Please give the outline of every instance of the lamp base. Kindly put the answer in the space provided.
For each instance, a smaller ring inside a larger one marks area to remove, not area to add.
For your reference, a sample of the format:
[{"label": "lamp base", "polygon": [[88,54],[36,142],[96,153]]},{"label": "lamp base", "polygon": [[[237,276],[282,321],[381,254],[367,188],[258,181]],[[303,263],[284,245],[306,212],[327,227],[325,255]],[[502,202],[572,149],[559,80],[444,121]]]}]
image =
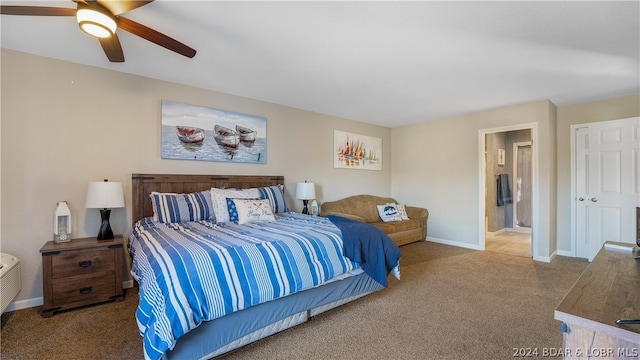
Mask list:
[{"label": "lamp base", "polygon": [[303,200],[303,207],[302,214],[308,214],[308,200]]},{"label": "lamp base", "polygon": [[109,240],[114,239],[114,235],[110,226],[109,220],[111,209],[101,209],[100,212],[102,221],[100,227],[97,237],[97,240]]}]

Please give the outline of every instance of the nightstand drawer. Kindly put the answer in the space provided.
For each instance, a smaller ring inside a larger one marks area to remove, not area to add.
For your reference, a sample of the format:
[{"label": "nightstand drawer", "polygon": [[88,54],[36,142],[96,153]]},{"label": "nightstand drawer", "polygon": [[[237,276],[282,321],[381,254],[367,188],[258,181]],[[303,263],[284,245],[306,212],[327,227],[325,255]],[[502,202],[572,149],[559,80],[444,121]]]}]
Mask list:
[{"label": "nightstand drawer", "polygon": [[55,279],[84,274],[94,273],[103,271],[114,270],[115,266],[114,251],[111,249],[104,248],[102,249],[93,249],[81,251],[67,252],[52,256],[52,277]]},{"label": "nightstand drawer", "polygon": [[101,299],[107,300],[116,292],[115,285],[115,275],[112,271],[107,273],[99,273],[92,276],[79,276],[53,280],[52,283],[53,287],[52,296],[54,305],[65,304],[88,301],[89,302]]}]

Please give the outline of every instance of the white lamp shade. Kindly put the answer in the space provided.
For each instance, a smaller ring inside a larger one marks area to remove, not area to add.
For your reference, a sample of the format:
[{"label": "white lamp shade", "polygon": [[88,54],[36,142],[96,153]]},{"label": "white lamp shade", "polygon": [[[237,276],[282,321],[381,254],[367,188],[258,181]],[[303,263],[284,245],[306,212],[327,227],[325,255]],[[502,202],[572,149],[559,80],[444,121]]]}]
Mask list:
[{"label": "white lamp shade", "polygon": [[90,182],[88,187],[85,208],[99,208],[103,209],[112,208],[121,208],[125,206],[122,182],[112,182],[104,181],[102,182]]},{"label": "white lamp shade", "polygon": [[304,200],[308,200],[315,199],[315,184],[313,183],[306,182],[302,183],[297,183],[296,190],[296,198],[299,199]]}]

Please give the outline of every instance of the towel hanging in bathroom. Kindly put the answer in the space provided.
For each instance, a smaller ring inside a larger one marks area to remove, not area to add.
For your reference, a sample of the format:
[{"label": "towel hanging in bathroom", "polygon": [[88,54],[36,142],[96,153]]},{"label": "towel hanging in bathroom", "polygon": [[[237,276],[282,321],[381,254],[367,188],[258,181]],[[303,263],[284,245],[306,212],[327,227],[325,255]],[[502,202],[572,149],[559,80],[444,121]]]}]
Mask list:
[{"label": "towel hanging in bathroom", "polygon": [[512,199],[511,192],[509,187],[508,174],[499,174],[497,180],[497,206],[502,206],[508,203],[512,203]]}]

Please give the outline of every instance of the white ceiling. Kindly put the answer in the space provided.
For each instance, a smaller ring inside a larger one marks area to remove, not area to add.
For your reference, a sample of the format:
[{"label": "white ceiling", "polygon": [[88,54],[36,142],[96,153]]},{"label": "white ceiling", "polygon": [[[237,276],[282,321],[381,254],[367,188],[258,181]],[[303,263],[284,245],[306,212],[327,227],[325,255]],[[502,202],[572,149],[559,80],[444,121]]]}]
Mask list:
[{"label": "white ceiling", "polygon": [[[569,1],[565,2],[483,1],[462,2],[448,1],[375,2],[305,1],[266,2],[220,1],[158,1],[128,12],[124,16],[162,32],[196,49],[198,54],[191,60],[118,29],[126,63],[109,63],[98,42],[80,31],[73,17],[0,16],[1,46],[20,51],[194,86],[389,127],[395,127],[511,105],[547,99],[559,106],[631,94],[640,92],[640,1],[611,2]],[[2,1],[3,5],[40,5],[75,8],[75,2],[69,1]]]}]

